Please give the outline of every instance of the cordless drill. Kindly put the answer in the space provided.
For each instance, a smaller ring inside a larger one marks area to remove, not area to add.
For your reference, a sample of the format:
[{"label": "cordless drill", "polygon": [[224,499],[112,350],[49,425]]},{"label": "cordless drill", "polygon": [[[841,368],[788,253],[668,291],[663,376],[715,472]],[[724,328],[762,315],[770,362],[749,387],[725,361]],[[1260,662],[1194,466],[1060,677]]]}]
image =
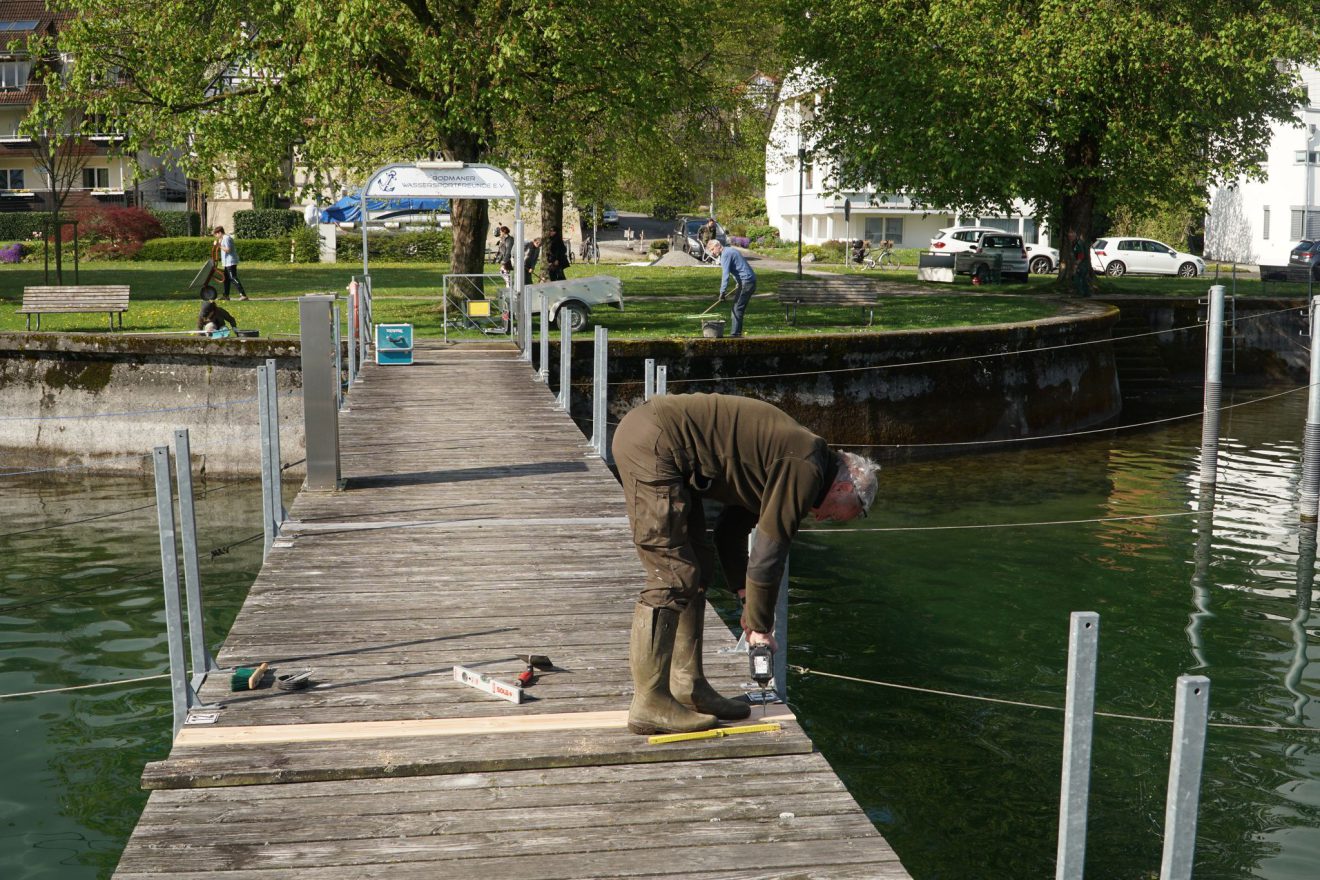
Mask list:
[{"label": "cordless drill", "polygon": [[761,703],[764,717],[767,698],[766,691],[769,683],[773,676],[772,651],[769,645],[762,644],[749,648],[750,675],[761,690]]}]

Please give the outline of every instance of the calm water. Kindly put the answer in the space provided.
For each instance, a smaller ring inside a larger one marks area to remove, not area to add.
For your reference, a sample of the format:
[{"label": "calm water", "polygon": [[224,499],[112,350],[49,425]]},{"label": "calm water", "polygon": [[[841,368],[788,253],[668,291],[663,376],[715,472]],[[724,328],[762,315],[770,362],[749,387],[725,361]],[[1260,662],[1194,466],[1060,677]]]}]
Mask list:
[{"label": "calm water", "polygon": [[[1069,612],[1088,609],[1101,613],[1099,710],[1171,718],[1175,677],[1192,671],[1212,678],[1212,719],[1223,722],[1320,727],[1320,664],[1309,666],[1320,615],[1312,623],[1312,573],[1299,549],[1296,500],[1305,393],[1231,410],[1224,424],[1220,485],[1212,515],[1041,526],[1015,524],[1197,511],[1199,422],[1056,447],[886,467],[877,513],[856,528],[804,534],[795,547],[791,663],[851,676],[1061,706]],[[790,695],[818,745],[918,879],[1052,877],[1062,731],[1061,713],[987,704],[813,677],[793,677]],[[0,478],[3,505],[0,693],[152,674],[166,666],[153,509],[20,536],[14,532],[153,502],[151,487],[138,481],[67,477],[35,484]],[[108,877],[146,798],[136,785],[143,762],[165,755],[170,707],[163,682],[0,701],[6,748],[0,756],[0,878]],[[1311,879],[1320,874],[1320,734],[1213,729],[1209,738],[1198,842],[1197,878]],[[1158,875],[1170,725],[1098,718],[1087,865],[1090,878],[1144,878]],[[203,563],[213,644],[221,637],[260,564],[259,541]],[[202,547],[220,547],[259,530],[259,483],[213,491],[199,507]],[[986,529],[935,530],[952,525],[989,525]]]}]

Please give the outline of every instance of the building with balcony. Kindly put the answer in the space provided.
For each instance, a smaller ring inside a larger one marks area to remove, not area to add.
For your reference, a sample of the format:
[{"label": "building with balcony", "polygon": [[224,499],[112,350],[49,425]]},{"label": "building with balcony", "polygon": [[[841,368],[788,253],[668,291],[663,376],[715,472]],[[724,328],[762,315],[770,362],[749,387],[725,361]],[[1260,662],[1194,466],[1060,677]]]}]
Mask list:
[{"label": "building with balcony", "polygon": [[1212,189],[1205,231],[1205,256],[1215,259],[1250,264],[1286,265],[1289,252],[1298,240],[1320,238],[1320,70],[1303,66],[1298,72],[1307,94],[1292,123],[1275,125],[1262,169],[1263,180],[1242,179]]},{"label": "building with balcony", "polygon": [[[42,0],[0,0],[0,211],[49,211],[53,187],[48,175],[49,163],[43,162],[41,144],[21,131],[21,124],[42,92],[37,76],[40,66],[66,63],[61,59],[33,59],[26,50],[30,37],[55,34],[62,16],[48,11]],[[68,168],[74,173],[63,208],[74,212],[102,205],[130,205],[161,209],[184,210],[188,184],[182,174],[169,170],[161,159],[143,154],[128,156],[119,148],[124,139],[112,121],[97,116],[82,120],[82,129],[89,131],[76,146],[77,159]]]},{"label": "building with balcony", "polygon": [[918,206],[902,193],[839,190],[834,166],[810,158],[811,145],[803,134],[819,103],[820,87],[812,88],[802,76],[786,77],[766,153],[766,205],[769,223],[779,229],[781,240],[798,241],[799,222],[803,244],[818,244],[830,240],[869,239],[872,243],[888,239],[900,247],[924,249],[941,228],[958,225],[979,225],[1023,234],[1025,242],[1048,242],[1046,231],[1038,226],[1031,204],[1018,201],[1007,216],[966,215],[952,210]]}]

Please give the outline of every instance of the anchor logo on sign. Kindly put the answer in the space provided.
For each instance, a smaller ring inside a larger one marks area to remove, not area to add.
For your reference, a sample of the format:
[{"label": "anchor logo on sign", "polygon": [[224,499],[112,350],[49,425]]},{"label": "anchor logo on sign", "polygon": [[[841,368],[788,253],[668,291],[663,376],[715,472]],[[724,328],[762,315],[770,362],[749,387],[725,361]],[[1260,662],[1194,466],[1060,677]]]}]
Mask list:
[{"label": "anchor logo on sign", "polygon": [[397,176],[397,172],[391,169],[385,176],[380,188],[382,192],[390,193],[394,191],[395,184],[395,180]]}]

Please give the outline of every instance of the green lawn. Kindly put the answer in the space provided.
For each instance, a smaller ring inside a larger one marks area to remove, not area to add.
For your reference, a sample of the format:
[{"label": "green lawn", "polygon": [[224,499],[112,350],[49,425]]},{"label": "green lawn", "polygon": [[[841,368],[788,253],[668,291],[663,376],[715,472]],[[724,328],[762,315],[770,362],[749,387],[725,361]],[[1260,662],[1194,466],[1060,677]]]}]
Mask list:
[{"label": "green lawn", "polygon": [[[1057,293],[1053,277],[1033,276],[1029,285],[1009,285],[988,295],[961,279],[956,285],[918,284],[914,266],[899,270],[868,273],[895,283],[896,296],[883,298],[876,312],[876,329],[885,330],[974,325],[1028,320],[1054,314],[1055,304],[1044,296]],[[631,338],[699,336],[701,312],[713,302],[720,275],[715,267],[576,266],[569,268],[570,277],[606,272],[623,278],[626,310],[597,309],[592,316],[617,336]],[[180,263],[84,262],[78,280],[84,284],[128,284],[132,289],[132,306],[124,316],[124,330],[139,333],[179,332],[193,329],[200,301],[188,286],[199,267]],[[240,273],[253,301],[228,303],[241,327],[258,329],[265,338],[296,337],[298,330],[296,297],[308,293],[343,293],[348,282],[361,268],[351,264],[309,265],[245,263]],[[418,337],[439,337],[443,333],[439,303],[444,267],[414,264],[373,264],[377,321],[414,324]],[[747,330],[752,335],[865,332],[865,319],[859,309],[801,309],[796,327],[786,323],[783,311],[772,298],[756,298],[748,309]],[[40,263],[0,267],[0,330],[23,330],[26,318],[17,314],[24,286],[45,284]],[[1102,293],[1183,296],[1204,296],[1213,279],[1127,278],[1101,280]],[[42,330],[98,332],[107,327],[103,314],[43,315]],[[758,294],[773,294],[781,281],[794,273],[760,268]],[[1238,277],[1237,293],[1284,295],[1283,285],[1262,290],[1259,280]],[[477,337],[479,333],[450,329],[451,338]],[[729,306],[726,302],[709,314],[729,318]],[[66,283],[74,282],[71,269],[64,274]]]}]

